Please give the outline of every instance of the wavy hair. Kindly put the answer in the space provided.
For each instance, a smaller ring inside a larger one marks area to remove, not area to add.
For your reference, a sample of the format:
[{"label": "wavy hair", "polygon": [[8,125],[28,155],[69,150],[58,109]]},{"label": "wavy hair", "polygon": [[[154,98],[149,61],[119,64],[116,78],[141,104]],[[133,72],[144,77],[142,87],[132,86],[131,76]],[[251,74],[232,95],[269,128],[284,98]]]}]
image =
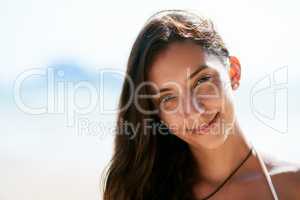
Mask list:
[{"label": "wavy hair", "polygon": [[[112,158],[107,168],[104,172],[103,183],[103,200],[189,200],[193,199],[192,187],[196,176],[196,169],[194,160],[187,144],[173,134],[165,127],[164,131],[159,131],[158,128],[161,124],[157,113],[148,114],[142,111],[148,111],[155,110],[155,106],[149,99],[143,98],[138,98],[133,104],[132,99],[136,99],[136,88],[132,89],[131,85],[137,86],[143,84],[147,79],[148,70],[156,56],[174,42],[189,40],[199,45],[207,52],[214,54],[223,59],[230,55],[221,38],[215,29],[212,21],[193,12],[185,10],[163,10],[150,17],[138,35],[134,43],[128,60],[125,80],[124,80],[118,105],[119,111],[117,116],[116,133],[114,140],[114,149]],[[140,94],[149,94],[147,87],[139,89]],[[147,118],[152,120],[147,129],[144,129]],[[139,129],[129,129],[123,124],[129,124],[134,127],[139,127]]]}]

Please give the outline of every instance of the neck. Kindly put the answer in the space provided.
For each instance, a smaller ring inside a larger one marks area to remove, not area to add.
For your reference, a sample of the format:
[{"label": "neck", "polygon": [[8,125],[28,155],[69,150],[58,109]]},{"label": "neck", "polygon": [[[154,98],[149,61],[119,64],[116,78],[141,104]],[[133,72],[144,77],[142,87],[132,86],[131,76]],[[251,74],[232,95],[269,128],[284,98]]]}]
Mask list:
[{"label": "neck", "polygon": [[202,181],[213,184],[215,183],[219,183],[226,179],[230,174],[240,163],[246,157],[250,150],[251,146],[246,140],[238,124],[239,123],[235,123],[235,127],[228,136],[224,143],[219,147],[215,149],[206,149],[199,147],[200,148],[191,147],[191,151],[193,155],[196,160],[198,171]]}]

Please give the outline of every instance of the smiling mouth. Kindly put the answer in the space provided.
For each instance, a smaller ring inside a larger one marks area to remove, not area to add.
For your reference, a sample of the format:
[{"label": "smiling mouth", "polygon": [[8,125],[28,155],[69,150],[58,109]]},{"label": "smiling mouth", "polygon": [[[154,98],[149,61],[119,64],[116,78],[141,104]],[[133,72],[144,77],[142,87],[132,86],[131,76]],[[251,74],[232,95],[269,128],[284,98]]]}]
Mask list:
[{"label": "smiling mouth", "polygon": [[185,129],[188,131],[190,131],[194,133],[197,132],[208,132],[209,129],[212,128],[213,124],[214,125],[218,118],[220,114],[221,113],[217,112],[212,120],[207,124],[201,125],[200,127],[189,129]]}]

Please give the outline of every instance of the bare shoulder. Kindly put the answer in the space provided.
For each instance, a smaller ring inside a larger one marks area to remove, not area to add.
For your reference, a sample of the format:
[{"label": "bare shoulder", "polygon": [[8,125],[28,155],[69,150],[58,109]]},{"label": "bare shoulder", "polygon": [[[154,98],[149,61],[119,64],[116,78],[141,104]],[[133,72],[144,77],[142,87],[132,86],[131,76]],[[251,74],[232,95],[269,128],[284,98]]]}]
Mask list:
[{"label": "bare shoulder", "polygon": [[265,162],[273,182],[275,189],[281,194],[279,195],[283,197],[287,197],[290,199],[300,199],[300,163],[288,161],[281,159],[280,158],[263,153],[262,157]]}]

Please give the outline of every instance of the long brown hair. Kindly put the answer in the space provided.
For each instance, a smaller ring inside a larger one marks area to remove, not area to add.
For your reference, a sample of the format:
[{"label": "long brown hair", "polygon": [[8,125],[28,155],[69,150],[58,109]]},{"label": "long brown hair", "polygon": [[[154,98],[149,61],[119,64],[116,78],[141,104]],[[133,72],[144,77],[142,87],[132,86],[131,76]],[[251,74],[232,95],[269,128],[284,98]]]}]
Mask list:
[{"label": "long brown hair", "polygon": [[[149,99],[143,98],[139,98],[134,102],[131,100],[136,98],[135,87],[132,91],[132,85],[137,86],[147,81],[147,73],[154,59],[161,51],[165,50],[172,42],[188,40],[200,45],[205,51],[217,55],[221,58],[228,57],[229,53],[219,35],[216,31],[211,21],[192,12],[184,10],[163,10],[150,17],[137,37],[132,48],[127,65],[126,77],[124,81],[118,106],[119,110],[117,118],[117,131],[115,136],[113,156],[103,179],[103,200],[181,200],[193,199],[192,187],[194,179],[196,176],[195,164],[187,144],[173,134],[165,127],[164,131],[158,131],[158,127],[164,126],[160,121],[157,113],[146,114],[141,109],[149,111],[154,110],[155,106]],[[149,90],[146,87],[139,90],[140,94],[149,94]],[[147,129],[143,128],[148,118],[152,120]],[[139,129],[129,129],[123,124],[127,123],[134,127],[139,127]]]}]

